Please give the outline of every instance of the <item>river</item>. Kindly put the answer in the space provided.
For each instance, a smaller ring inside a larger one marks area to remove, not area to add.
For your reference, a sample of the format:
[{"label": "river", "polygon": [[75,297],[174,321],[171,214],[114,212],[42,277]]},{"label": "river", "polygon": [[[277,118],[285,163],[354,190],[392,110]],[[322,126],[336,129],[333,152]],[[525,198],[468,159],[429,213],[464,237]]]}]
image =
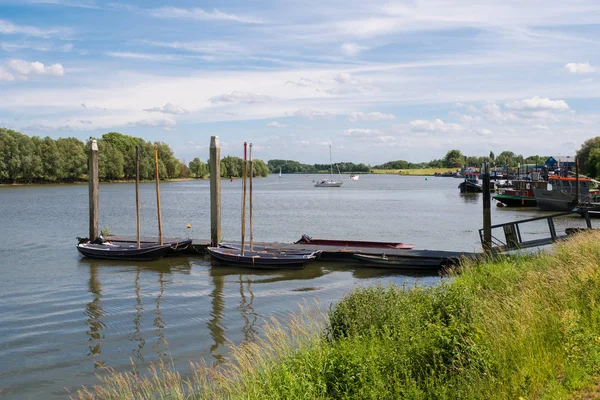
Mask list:
[{"label": "river", "polygon": [[[316,262],[301,271],[265,272],[212,265],[209,257],[176,257],[148,263],[100,261],[81,258],[76,249],[76,236],[88,236],[88,185],[0,186],[0,396],[9,399],[59,399],[83,385],[93,385],[106,366],[128,372],[132,359],[140,370],[161,357],[185,375],[189,370],[189,361],[219,362],[226,353],[227,342],[238,344],[256,337],[265,321],[272,317],[284,321],[303,304],[317,301],[324,310],[355,287],[390,282],[429,285],[439,282],[439,277],[415,277],[387,270],[365,268],[351,264]],[[478,230],[482,224],[482,195],[459,195],[459,179],[386,175],[362,175],[358,181],[346,180],[342,188],[315,188],[313,182],[319,175],[274,175],[254,181],[254,237],[256,241],[296,241],[305,233],[313,237],[395,241],[415,244],[418,249],[478,251],[480,247]],[[209,184],[208,180],[161,183],[161,200],[164,236],[170,237],[210,238]],[[135,235],[135,193],[133,184],[100,184],[100,228],[109,228],[112,234]],[[238,240],[240,235],[241,181],[222,180],[222,219],[224,240]],[[155,184],[141,184],[141,216],[142,236],[157,236]],[[492,208],[492,222],[497,223],[543,215],[534,209]],[[558,227],[581,226],[581,218],[570,218]]]}]

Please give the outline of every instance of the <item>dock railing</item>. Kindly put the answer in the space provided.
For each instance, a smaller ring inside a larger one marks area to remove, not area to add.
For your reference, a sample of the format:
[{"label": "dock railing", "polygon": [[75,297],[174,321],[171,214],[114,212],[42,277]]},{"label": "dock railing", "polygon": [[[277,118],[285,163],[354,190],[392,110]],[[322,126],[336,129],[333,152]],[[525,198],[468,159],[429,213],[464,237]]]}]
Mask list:
[{"label": "dock railing", "polygon": [[[539,217],[499,224],[491,226],[492,234],[492,243],[489,251],[495,253],[499,253],[507,251],[541,246],[550,244],[567,237],[567,233],[563,234],[557,233],[555,222],[556,218],[564,217],[582,213],[587,228],[592,228],[589,212],[586,210],[581,210],[575,209],[575,210]],[[526,224],[533,225],[537,225],[542,220],[547,220],[546,231],[538,234],[545,235],[544,237],[532,239],[524,240],[522,233],[522,226]],[[484,244],[484,229],[480,229],[479,234],[482,245]],[[503,234],[504,240],[500,240],[499,235],[494,235],[495,232],[501,231],[500,235]]]}]

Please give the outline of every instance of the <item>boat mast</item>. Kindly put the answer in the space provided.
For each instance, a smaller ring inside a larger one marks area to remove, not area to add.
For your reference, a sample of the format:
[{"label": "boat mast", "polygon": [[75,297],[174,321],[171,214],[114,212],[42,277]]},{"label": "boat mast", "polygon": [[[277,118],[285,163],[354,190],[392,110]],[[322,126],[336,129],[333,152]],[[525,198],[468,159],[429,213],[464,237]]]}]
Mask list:
[{"label": "boat mast", "polygon": [[333,181],[332,164],[332,159],[331,144],[329,144],[330,160],[330,177]]},{"label": "boat mast", "polygon": [[250,233],[249,248],[252,252],[253,244],[253,172],[252,149],[252,143],[250,143],[249,148],[249,207],[249,235]]},{"label": "boat mast", "polygon": [[246,187],[247,165],[247,144],[248,143],[244,142],[244,151],[243,168],[242,179],[243,187],[242,210],[241,233],[241,255],[244,256],[245,232],[246,206]]},{"label": "boat mast", "polygon": [[159,177],[159,167],[158,152],[158,148],[159,147],[155,146],[155,169],[156,185],[157,207],[158,220],[159,240],[159,244],[163,246],[162,228],[162,224],[160,206],[160,200]]},{"label": "boat mast", "polygon": [[140,248],[140,213],[139,190],[139,168],[140,164],[139,153],[139,145],[136,145],[136,186],[135,184],[136,192],[136,217],[137,239],[137,248]]}]

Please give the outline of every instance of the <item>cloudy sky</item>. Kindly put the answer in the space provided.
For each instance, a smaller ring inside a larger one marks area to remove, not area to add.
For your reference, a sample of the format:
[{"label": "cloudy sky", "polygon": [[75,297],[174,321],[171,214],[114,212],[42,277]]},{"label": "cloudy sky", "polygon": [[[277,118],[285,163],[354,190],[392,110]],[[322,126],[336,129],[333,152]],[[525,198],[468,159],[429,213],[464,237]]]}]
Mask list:
[{"label": "cloudy sky", "polygon": [[447,150],[456,148],[469,155],[485,155],[508,150],[527,155],[571,155],[587,139],[600,134],[600,3],[596,0],[543,0],[367,1],[277,0],[235,1],[151,0],[126,2],[95,0],[0,0],[0,125],[38,136],[89,138],[112,130],[170,144],[178,157],[188,160],[196,156],[207,159],[210,135],[219,135],[225,154],[240,155],[243,141],[253,142],[257,159],[287,158],[309,163],[328,162],[328,142],[333,146],[334,159],[374,164],[397,159],[419,162],[443,157]]}]

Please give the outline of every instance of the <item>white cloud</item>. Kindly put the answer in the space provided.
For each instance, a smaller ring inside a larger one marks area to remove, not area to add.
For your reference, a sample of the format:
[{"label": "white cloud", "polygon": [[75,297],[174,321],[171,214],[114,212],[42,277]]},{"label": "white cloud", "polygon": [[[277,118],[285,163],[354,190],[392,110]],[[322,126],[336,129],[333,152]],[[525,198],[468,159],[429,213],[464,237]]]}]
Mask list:
[{"label": "white cloud", "polygon": [[261,103],[273,100],[268,96],[253,93],[238,91],[233,91],[233,92],[212,97],[207,100],[211,103]]},{"label": "white cloud", "polygon": [[565,65],[565,68],[568,72],[576,74],[583,74],[596,72],[597,69],[588,63],[569,63]]},{"label": "white cloud", "polygon": [[336,74],[333,79],[338,83],[343,85],[344,84],[352,84],[356,82],[353,79],[351,74],[346,72]]},{"label": "white cloud", "polygon": [[276,121],[273,121],[266,124],[267,127],[280,128],[286,127],[288,125],[282,124]]},{"label": "white cloud", "polygon": [[461,115],[460,118],[461,122],[470,123],[476,123],[481,121],[482,119],[481,117],[477,116],[465,115]]},{"label": "white cloud", "polygon": [[18,34],[30,36],[41,37],[45,38],[61,34],[66,34],[69,30],[61,28],[49,29],[42,29],[35,27],[23,25],[16,25],[6,20],[0,19],[0,34],[7,34],[16,35]]},{"label": "white cloud", "polygon": [[204,21],[213,21],[217,20],[226,21],[231,21],[252,24],[258,24],[262,23],[260,20],[250,17],[224,13],[216,9],[212,11],[206,11],[201,8],[197,8],[185,9],[173,7],[161,7],[156,9],[152,9],[149,11],[150,15],[160,18],[183,19],[188,19]]},{"label": "white cloud", "polygon": [[0,81],[14,81],[15,79],[14,75],[0,67]]},{"label": "white cloud", "polygon": [[5,64],[6,68],[15,74],[18,74],[21,79],[27,79],[27,76],[32,75],[45,75],[57,77],[61,77],[64,76],[64,67],[60,64],[55,64],[47,66],[40,62],[30,62],[18,59],[11,59]]},{"label": "white cloud", "polygon": [[446,123],[438,118],[434,120],[414,120],[409,122],[409,126],[411,127],[413,131],[430,132],[442,132],[457,131],[462,129],[461,125],[454,123]]},{"label": "white cloud", "polygon": [[188,112],[187,110],[181,107],[176,106],[170,103],[166,103],[164,106],[160,107],[155,107],[147,109],[142,110],[148,112],[158,112],[166,114],[181,115],[187,114]]},{"label": "white cloud", "polygon": [[344,131],[345,136],[360,137],[369,137],[381,135],[382,132],[378,130],[374,129],[369,129],[351,128],[353,129],[348,129]]},{"label": "white cloud", "polygon": [[151,127],[162,127],[168,130],[170,128],[176,126],[176,122],[174,119],[167,117],[163,118],[157,119],[144,119],[128,123],[128,125],[134,126]]},{"label": "white cloud", "polygon": [[533,129],[540,130],[547,130],[550,128],[546,125],[540,124],[536,124],[532,126]]},{"label": "white cloud", "polygon": [[[331,118],[335,115],[326,111],[318,111],[306,108],[305,108],[303,109],[298,110],[291,114],[291,116],[294,116],[309,119],[309,120],[327,118]],[[286,115],[290,115],[288,114],[286,113]]]},{"label": "white cloud", "polygon": [[507,112],[503,111],[496,103],[488,103],[481,107],[481,113],[484,119],[495,122],[500,123],[511,121],[515,121],[519,118],[511,112]]},{"label": "white cloud", "polygon": [[349,115],[349,119],[351,122],[364,121],[373,121],[390,120],[394,120],[396,119],[394,115],[377,112],[373,112],[366,114],[362,112],[351,112]]},{"label": "white cloud", "polygon": [[180,59],[182,57],[176,56],[178,55],[162,54],[136,53],[134,52],[113,52],[111,51],[104,53],[108,56],[116,58],[129,59],[134,59],[156,61],[175,61]]},{"label": "white cloud", "polygon": [[362,51],[367,49],[367,47],[358,45],[359,44],[353,43],[346,43],[342,44],[341,49],[344,54],[348,56],[355,56],[361,52]]},{"label": "white cloud", "polygon": [[537,110],[541,109],[558,110],[568,110],[569,108],[568,104],[562,100],[551,100],[548,98],[541,98],[535,95],[535,97],[518,101],[511,102],[506,104],[506,107],[510,109],[525,110]]},{"label": "white cloud", "polygon": [[152,41],[141,41],[142,43],[157,47],[167,48],[197,53],[221,55],[242,54],[247,52],[247,49],[239,45],[222,41],[185,42],[179,41],[168,42]]},{"label": "white cloud", "polygon": [[391,143],[396,141],[396,138],[393,136],[385,135],[381,135],[383,136],[376,136],[374,137],[374,141],[377,143]]},{"label": "white cloud", "polygon": [[481,136],[488,136],[492,135],[493,132],[489,129],[483,128],[476,130],[476,133]]}]

